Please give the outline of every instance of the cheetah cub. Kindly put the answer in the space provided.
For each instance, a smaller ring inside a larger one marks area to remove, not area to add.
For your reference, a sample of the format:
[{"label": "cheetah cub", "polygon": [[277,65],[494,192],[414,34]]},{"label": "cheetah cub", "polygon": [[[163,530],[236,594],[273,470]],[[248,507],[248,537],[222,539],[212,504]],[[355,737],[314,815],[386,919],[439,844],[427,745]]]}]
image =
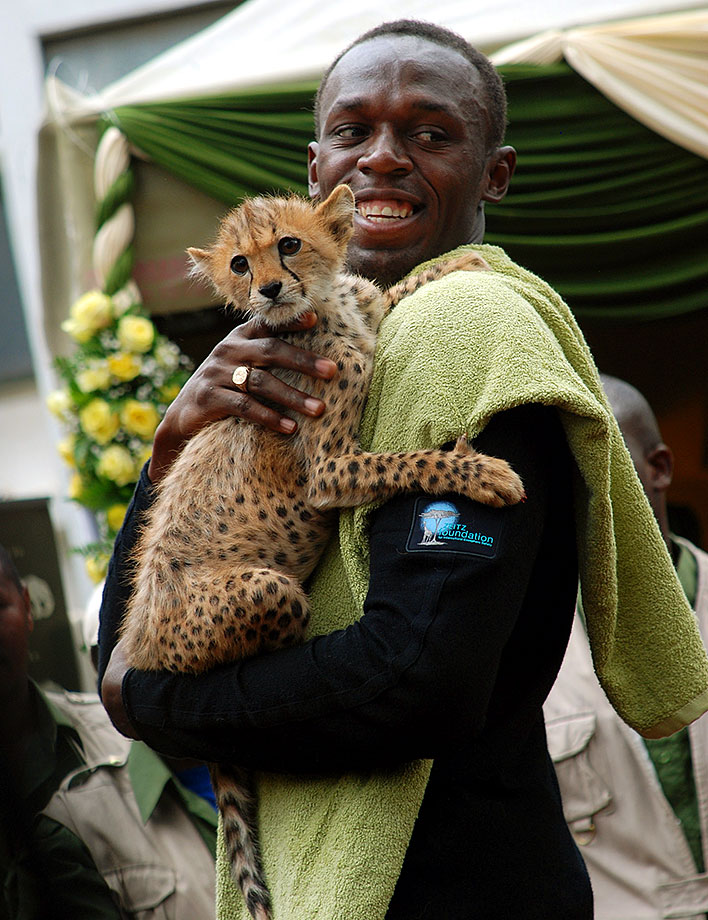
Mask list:
[{"label": "cheetah cub", "polygon": [[[483,270],[489,268],[480,256],[471,252],[382,292],[371,282],[344,272],[344,260],[353,225],[354,197],[348,186],[340,186],[319,206],[298,197],[249,199],[227,215],[211,250],[188,249],[195,275],[206,277],[226,300],[276,328],[311,310],[319,316],[314,329],[281,337],[337,361],[340,374],[332,383],[277,369],[279,378],[322,399],[328,408],[322,418],[298,417],[298,431],[288,438],[234,417],[211,423],[189,441],[158,488],[158,494],[137,547],[133,596],[122,628],[131,664],[140,669],[163,669],[196,673],[221,664],[302,641],[308,618],[308,600],[302,586],[316,564],[331,533],[338,510],[412,489],[435,494],[455,492],[494,506],[517,503],[524,495],[522,483],[505,461],[481,456],[461,436],[452,450],[425,450],[388,455],[362,452],[356,438],[372,369],[376,332],[382,316],[401,299],[425,283],[453,270]],[[248,775],[230,765],[211,765],[212,779],[222,819],[232,873],[255,920],[271,917],[270,895],[263,878],[255,826],[256,810]]]}]

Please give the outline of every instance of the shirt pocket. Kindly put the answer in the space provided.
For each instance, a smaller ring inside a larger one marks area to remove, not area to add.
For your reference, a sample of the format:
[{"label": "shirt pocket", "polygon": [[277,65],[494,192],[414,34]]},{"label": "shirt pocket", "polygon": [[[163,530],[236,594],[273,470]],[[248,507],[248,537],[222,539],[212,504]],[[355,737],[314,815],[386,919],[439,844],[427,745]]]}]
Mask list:
[{"label": "shirt pocket", "polygon": [[133,920],[172,920],[176,915],[175,895],[177,890],[177,878],[174,869],[158,865],[140,865],[136,864],[116,868],[106,873],[104,877],[110,888],[117,894],[123,911]]},{"label": "shirt pocket", "polygon": [[564,815],[578,844],[588,844],[595,836],[594,816],[612,805],[612,794],[606,782],[593,766],[590,744],[596,732],[596,715],[592,712],[583,712],[550,720],[546,726],[549,753],[554,764],[561,792]]}]

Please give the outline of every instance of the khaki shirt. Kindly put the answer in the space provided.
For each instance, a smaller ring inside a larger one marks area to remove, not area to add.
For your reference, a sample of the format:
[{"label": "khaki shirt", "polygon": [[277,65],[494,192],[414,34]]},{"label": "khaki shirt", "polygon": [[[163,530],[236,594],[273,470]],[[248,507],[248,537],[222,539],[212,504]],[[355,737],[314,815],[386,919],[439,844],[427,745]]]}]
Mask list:
[{"label": "khaki shirt", "polygon": [[[704,918],[708,909],[708,873],[699,874],[681,825],[665,796],[642,738],[619,719],[596,680],[584,626],[577,615],[561,671],[544,707],[549,747],[560,785],[565,816],[588,867],[594,891],[596,920],[658,920],[662,918]],[[708,717],[703,717],[688,727],[705,861],[708,836]],[[708,555],[680,538],[675,541],[691,551],[699,565],[695,607],[703,637],[708,639]]]},{"label": "khaki shirt", "polygon": [[86,764],[68,774],[42,813],[69,829],[86,845],[100,873],[119,901],[122,916],[144,920],[212,920],[215,913],[215,874],[214,857],[216,814],[210,805],[177,784],[161,759],[141,743],[127,743],[111,726],[98,698],[85,694],[47,694],[51,702],[75,727],[84,745]]}]

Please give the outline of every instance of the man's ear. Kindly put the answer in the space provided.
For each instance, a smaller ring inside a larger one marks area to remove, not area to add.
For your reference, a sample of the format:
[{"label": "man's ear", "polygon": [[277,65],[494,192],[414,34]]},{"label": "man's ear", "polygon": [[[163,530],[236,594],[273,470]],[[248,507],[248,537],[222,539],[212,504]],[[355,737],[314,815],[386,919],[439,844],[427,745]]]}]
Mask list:
[{"label": "man's ear", "polygon": [[319,197],[319,184],[317,172],[317,156],[319,149],[319,144],[313,141],[308,146],[308,191],[311,198]]},{"label": "man's ear", "polygon": [[487,186],[481,197],[485,202],[496,203],[502,200],[506,194],[516,165],[516,150],[510,146],[504,146],[496,149],[487,162]]},{"label": "man's ear", "polygon": [[665,492],[671,484],[673,477],[674,460],[672,451],[665,443],[660,443],[648,453],[646,457],[646,462],[649,469],[651,480],[651,484],[657,492]]}]

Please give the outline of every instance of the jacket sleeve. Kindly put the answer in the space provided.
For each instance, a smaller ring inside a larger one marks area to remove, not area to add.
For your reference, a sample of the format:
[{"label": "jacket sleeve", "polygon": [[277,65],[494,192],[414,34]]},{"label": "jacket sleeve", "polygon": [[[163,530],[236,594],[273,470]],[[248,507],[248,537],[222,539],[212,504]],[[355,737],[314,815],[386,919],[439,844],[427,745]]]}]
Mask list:
[{"label": "jacket sleeve", "polygon": [[[372,517],[370,585],[363,617],[348,628],[312,640],[299,647],[249,659],[197,676],[129,670],[123,684],[123,699],[129,717],[147,743],[163,753],[215,761],[230,761],[261,769],[291,772],[334,771],[382,766],[421,757],[436,757],[462,734],[477,734],[484,728],[504,648],[516,624],[537,557],[550,501],[570,501],[567,493],[554,498],[551,486],[557,462],[570,463],[555,412],[537,407],[523,407],[495,417],[475,443],[480,450],[509,460],[525,482],[528,501],[508,509],[492,509],[452,495],[471,533],[496,534],[495,554],[421,548],[410,542],[422,495],[405,495],[389,502]],[[117,617],[112,605],[123,603],[125,583],[120,574],[132,525],[128,521],[107,583],[102,629],[112,629]],[[573,533],[564,533],[558,539],[573,542]],[[135,511],[146,497],[137,495]]]}]

